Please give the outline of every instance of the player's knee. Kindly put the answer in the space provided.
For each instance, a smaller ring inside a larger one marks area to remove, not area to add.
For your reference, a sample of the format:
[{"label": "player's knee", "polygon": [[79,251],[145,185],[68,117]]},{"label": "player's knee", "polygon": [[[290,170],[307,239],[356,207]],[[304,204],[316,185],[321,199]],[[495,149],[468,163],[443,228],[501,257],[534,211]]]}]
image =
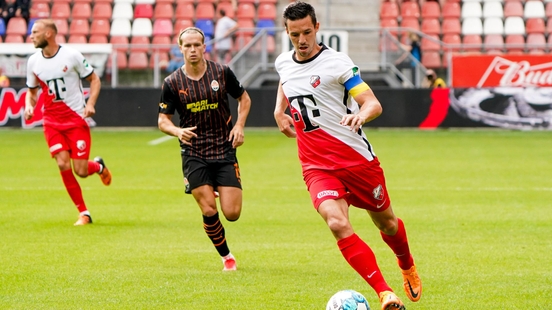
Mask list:
[{"label": "player's knee", "polygon": [[383,233],[387,235],[393,235],[397,232],[398,226],[397,220],[390,219],[388,220],[382,221],[375,223],[378,229]]},{"label": "player's knee", "polygon": [[350,228],[350,224],[346,218],[342,217],[329,217],[326,222],[329,228],[334,234],[339,235],[341,231],[342,232]]},{"label": "player's knee", "polygon": [[239,219],[241,212],[237,211],[239,212],[225,212],[224,215],[227,220],[231,222],[237,221]]}]

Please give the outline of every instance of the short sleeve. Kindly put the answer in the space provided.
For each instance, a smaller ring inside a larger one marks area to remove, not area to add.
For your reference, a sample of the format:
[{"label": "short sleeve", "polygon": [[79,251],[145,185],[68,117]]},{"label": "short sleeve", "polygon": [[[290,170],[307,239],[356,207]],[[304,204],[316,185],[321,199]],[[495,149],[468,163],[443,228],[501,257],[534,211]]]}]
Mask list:
[{"label": "short sleeve", "polygon": [[224,66],[224,72],[226,83],[226,89],[228,94],[229,94],[235,99],[239,98],[244,92],[245,90],[233,72],[228,66]]},{"label": "short sleeve", "polygon": [[175,112],[176,107],[180,99],[179,98],[170,87],[168,83],[165,81],[162,86],[162,90],[161,95],[158,112],[164,114],[173,115]]},{"label": "short sleeve", "polygon": [[94,71],[93,67],[89,64],[84,56],[79,52],[75,52],[75,56],[74,56],[76,60],[75,68],[78,73],[80,78],[85,78],[89,76]]},{"label": "short sleeve", "polygon": [[38,79],[34,73],[33,69],[36,58],[34,55],[29,58],[27,65],[26,84],[28,88],[37,88],[39,85]]}]

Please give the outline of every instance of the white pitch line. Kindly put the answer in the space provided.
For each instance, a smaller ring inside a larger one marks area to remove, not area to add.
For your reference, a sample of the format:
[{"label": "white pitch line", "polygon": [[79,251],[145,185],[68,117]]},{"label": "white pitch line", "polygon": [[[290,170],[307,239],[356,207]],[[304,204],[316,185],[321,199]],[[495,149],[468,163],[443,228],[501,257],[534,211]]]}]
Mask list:
[{"label": "white pitch line", "polygon": [[150,145],[157,145],[163,143],[172,139],[176,137],[172,136],[165,135],[165,136],[152,140],[147,143]]}]

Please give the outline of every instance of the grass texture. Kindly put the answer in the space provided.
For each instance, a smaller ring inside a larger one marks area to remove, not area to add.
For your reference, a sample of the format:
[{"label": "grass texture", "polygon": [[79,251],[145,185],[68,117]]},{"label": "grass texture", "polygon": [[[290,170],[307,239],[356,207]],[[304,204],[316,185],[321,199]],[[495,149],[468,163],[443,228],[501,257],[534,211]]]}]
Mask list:
[{"label": "grass texture", "polygon": [[[247,129],[245,144],[238,150],[244,193],[243,213],[239,221],[231,223],[223,220],[229,245],[238,262],[238,272],[223,273],[221,261],[202,228],[200,212],[192,197],[184,194],[177,139],[159,140],[163,135],[156,130],[93,130],[92,157],[102,155],[113,174],[113,185],[105,188],[96,175],[79,181],[94,221],[93,226],[73,227],[78,214],[65,191],[55,162],[51,160],[41,130],[0,129],[0,309],[244,309],[324,309],[328,298],[341,289],[353,289],[365,294],[373,309],[380,309],[376,295],[343,259],[329,230],[311,205],[300,171],[295,142],[274,130]],[[385,278],[410,309],[552,309],[552,133],[493,130],[462,130],[434,131],[369,129],[367,134],[384,168],[394,210],[405,222],[410,243],[424,286],[423,298],[417,304],[408,301],[402,289],[402,280],[395,258],[364,211],[351,207],[350,214],[355,231],[373,248]]]}]

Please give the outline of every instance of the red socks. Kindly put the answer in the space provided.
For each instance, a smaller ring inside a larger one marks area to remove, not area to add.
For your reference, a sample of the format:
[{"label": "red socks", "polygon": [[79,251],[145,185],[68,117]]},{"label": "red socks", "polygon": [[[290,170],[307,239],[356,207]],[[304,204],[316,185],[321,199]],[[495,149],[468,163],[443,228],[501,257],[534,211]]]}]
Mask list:
[{"label": "red socks", "polygon": [[337,244],[344,257],[347,261],[376,292],[378,294],[383,291],[392,291],[392,290],[385,281],[377,264],[377,262],[374,254],[368,245],[355,234],[354,234],[346,238],[338,240]]},{"label": "red socks", "polygon": [[83,212],[88,211],[84,201],[82,194],[81,188],[73,173],[71,169],[67,169],[69,170],[60,171],[62,178],[64,184],[70,197],[77,208],[79,212]]},{"label": "red socks", "polygon": [[98,162],[92,161],[88,161],[88,174],[89,176],[100,171],[101,167],[101,166]]},{"label": "red socks", "polygon": [[398,229],[395,235],[391,236],[387,235],[382,232],[380,232],[383,240],[392,250],[395,254],[398,260],[399,267],[403,270],[407,270],[411,268],[414,263],[409,248],[405,227],[403,221],[398,217]]}]

